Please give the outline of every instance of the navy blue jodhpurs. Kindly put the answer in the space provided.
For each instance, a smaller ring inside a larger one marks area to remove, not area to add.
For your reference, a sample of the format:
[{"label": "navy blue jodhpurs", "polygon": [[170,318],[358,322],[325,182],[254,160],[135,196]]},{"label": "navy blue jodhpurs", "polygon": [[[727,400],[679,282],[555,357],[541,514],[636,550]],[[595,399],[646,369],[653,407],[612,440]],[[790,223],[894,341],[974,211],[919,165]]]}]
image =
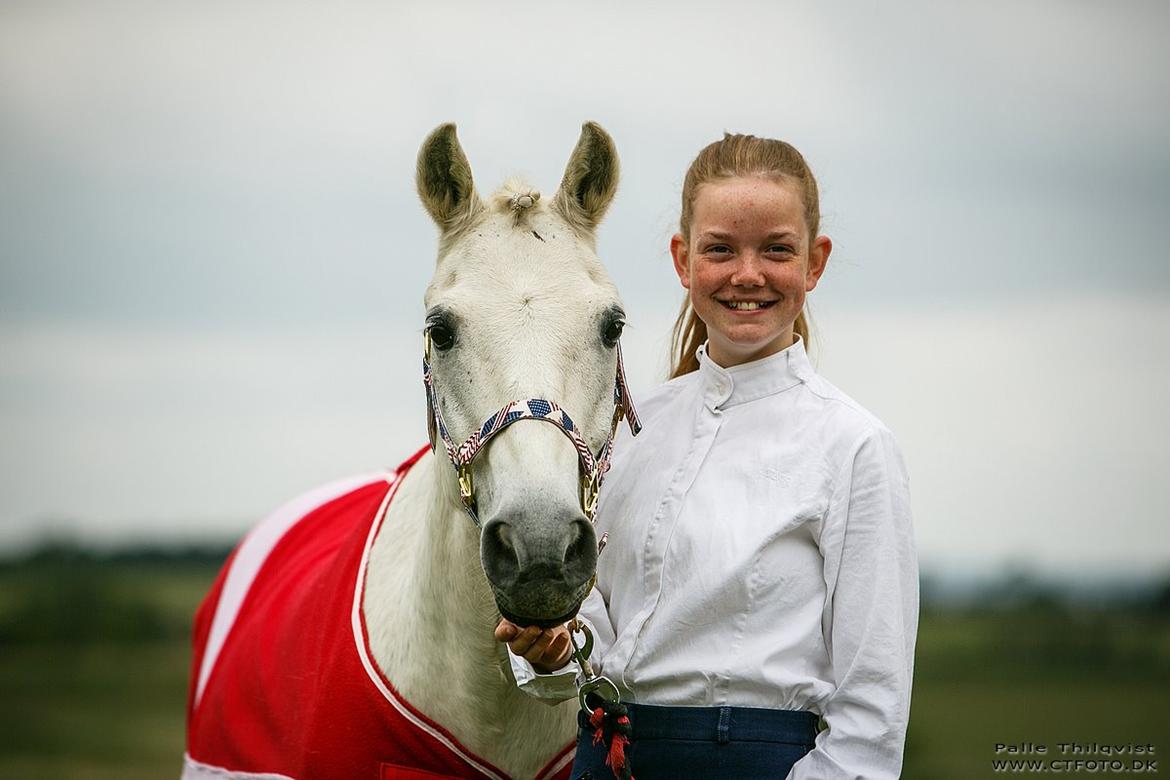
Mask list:
[{"label": "navy blue jodhpurs", "polygon": [[[738,707],[685,707],[627,704],[632,732],[626,753],[636,780],[678,780],[688,778],[784,778],[796,762],[812,749],[817,732],[818,716],[809,712]],[[593,730],[582,711],[578,717],[579,727],[577,753],[570,776],[572,780],[613,780],[612,769],[604,764],[607,753],[604,743],[593,745]]]}]

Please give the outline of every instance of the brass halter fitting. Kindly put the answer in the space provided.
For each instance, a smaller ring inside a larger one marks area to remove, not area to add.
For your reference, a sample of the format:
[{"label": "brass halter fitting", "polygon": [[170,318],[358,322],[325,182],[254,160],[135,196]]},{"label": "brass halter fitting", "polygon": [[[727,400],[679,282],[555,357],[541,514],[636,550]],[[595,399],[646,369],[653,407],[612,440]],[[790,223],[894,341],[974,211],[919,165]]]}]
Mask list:
[{"label": "brass halter fitting", "polygon": [[461,499],[465,507],[469,510],[474,511],[475,505],[471,468],[470,464],[458,467],[457,474]]}]

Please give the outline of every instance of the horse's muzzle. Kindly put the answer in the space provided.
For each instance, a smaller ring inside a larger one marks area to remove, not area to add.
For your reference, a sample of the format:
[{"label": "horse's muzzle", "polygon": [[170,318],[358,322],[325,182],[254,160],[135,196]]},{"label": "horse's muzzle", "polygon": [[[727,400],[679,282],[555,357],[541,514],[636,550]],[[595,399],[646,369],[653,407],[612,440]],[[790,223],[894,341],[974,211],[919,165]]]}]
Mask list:
[{"label": "horse's muzzle", "polygon": [[484,525],[481,540],[482,563],[498,607],[504,617],[520,626],[535,625],[545,628],[565,622],[575,615],[591,586],[596,567],[597,556],[596,537],[591,524],[580,517],[567,522],[538,522],[525,519],[494,519]]}]

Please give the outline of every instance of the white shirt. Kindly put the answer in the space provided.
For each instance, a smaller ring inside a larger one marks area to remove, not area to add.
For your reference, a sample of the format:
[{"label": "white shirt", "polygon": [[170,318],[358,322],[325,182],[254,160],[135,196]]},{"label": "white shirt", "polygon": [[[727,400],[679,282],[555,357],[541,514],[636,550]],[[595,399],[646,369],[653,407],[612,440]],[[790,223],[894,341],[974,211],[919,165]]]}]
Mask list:
[{"label": "white shirt", "polygon": [[[758,361],[723,369],[699,349],[700,370],[665,383],[638,403],[644,429],[639,437],[622,436],[600,498],[597,532],[609,532],[609,543],[599,558],[597,585],[580,610],[597,637],[591,661],[617,684],[624,700],[657,705],[742,706],[812,711],[822,716],[828,726],[788,776],[793,779],[898,778],[908,718],[918,611],[918,578],[906,471],[894,436],[881,422],[813,371],[799,338],[790,348]],[[537,675],[525,660],[511,656],[517,683],[532,695],[562,699],[574,695],[575,663],[552,675]]]}]

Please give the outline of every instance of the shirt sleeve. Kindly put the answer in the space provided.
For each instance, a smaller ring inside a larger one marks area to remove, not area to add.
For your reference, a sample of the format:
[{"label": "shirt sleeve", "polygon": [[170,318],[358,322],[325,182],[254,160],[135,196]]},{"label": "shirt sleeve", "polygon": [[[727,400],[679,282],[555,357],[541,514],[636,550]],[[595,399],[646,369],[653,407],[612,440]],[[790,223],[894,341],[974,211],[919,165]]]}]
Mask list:
[{"label": "shirt sleeve", "polygon": [[[563,668],[548,674],[538,673],[529,661],[512,653],[509,648],[508,654],[514,677],[519,688],[529,695],[554,703],[577,697],[577,681],[581,673],[580,665],[572,659]],[[604,600],[598,588],[594,587],[587,596],[580,609],[578,616],[589,628],[594,637],[594,646],[589,659],[595,670],[600,669],[599,660],[614,641],[614,633]]]},{"label": "shirt sleeve", "polygon": [[834,486],[820,539],[828,594],[822,624],[837,687],[821,708],[827,728],[818,735],[814,749],[795,765],[788,780],[882,780],[900,776],[909,710],[918,614],[918,570],[913,536],[907,474],[896,442],[888,430],[880,429],[864,435]]}]

